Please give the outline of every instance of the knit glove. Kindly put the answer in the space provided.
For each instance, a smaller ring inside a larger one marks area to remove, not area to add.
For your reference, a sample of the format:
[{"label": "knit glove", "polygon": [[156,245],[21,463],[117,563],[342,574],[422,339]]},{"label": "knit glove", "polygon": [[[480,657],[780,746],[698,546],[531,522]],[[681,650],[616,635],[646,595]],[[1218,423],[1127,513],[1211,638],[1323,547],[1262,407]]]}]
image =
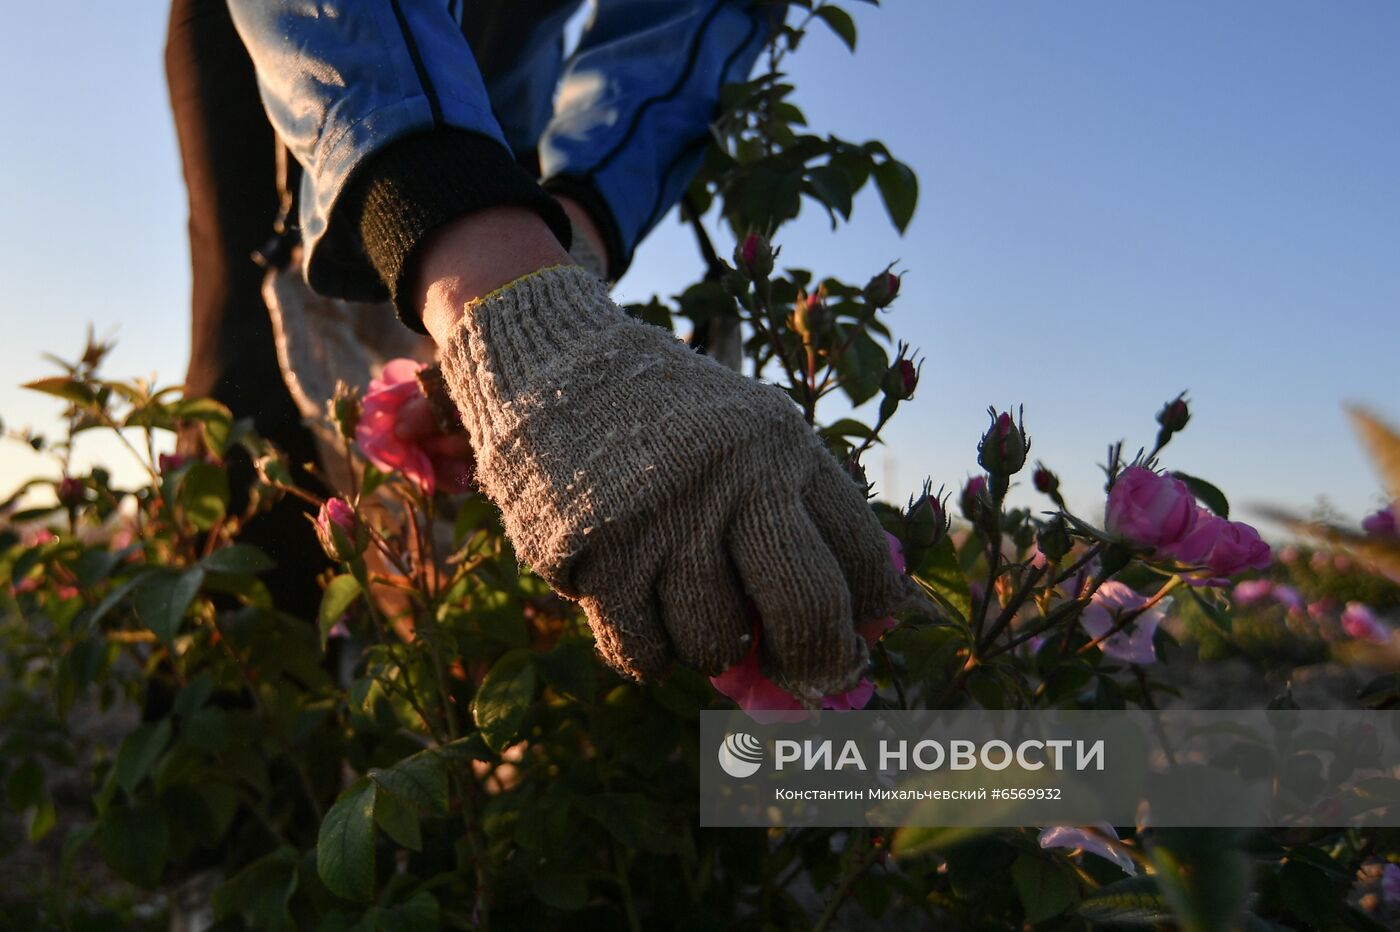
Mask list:
[{"label": "knit glove", "polygon": [[852,687],[869,661],[857,624],[886,616],[908,596],[910,583],[890,565],[885,537],[864,496],[779,389],[748,379],[689,349],[667,330],[632,319],[609,299],[605,284],[578,266],[558,266],[520,279],[465,307],[465,315],[441,351],[443,373],[476,449],[478,485],[501,509],[505,529],[519,556],[560,593],[582,603],[604,660],[625,675],[646,680],[664,672],[672,658],[712,674],[741,660],[751,640],[746,595],[762,616],[767,666],[775,681],[805,700]]}]

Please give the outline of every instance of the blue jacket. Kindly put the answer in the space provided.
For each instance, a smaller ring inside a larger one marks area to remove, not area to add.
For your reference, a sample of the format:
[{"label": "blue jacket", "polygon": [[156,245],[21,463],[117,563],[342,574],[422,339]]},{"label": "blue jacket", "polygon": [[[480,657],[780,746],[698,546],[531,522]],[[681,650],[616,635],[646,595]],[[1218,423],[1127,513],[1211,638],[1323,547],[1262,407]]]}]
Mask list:
[{"label": "blue jacket", "polygon": [[563,58],[563,28],[582,0],[516,1],[518,27],[507,37],[511,58],[485,79],[462,31],[469,0],[229,0],[234,21],[255,65],[264,104],[278,134],[305,169],[300,196],[300,221],[309,281],[343,279],[316,269],[363,267],[364,257],[342,237],[325,236],[335,204],[359,164],[397,138],[448,126],[488,135],[519,156],[537,149],[542,178],[583,179],[595,189],[612,215],[626,264],[639,240],[679,200],[700,162],[721,86],[746,78],[768,35],[769,15],[783,5],[745,0],[600,0],[573,55]]}]

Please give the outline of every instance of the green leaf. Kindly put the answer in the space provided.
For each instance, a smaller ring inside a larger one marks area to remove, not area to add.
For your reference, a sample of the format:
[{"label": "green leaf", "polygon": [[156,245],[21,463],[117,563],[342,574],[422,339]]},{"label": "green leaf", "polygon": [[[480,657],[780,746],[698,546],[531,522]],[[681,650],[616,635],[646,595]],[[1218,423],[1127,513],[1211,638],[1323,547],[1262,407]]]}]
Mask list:
[{"label": "green leaf", "polygon": [[282,847],[251,863],[213,891],[211,902],[216,920],[224,920],[240,914],[252,928],[279,931],[295,929],[295,925],[288,908],[299,882],[297,870],[298,856],[292,848]]},{"label": "green leaf", "polygon": [[531,889],[537,899],[549,906],[564,911],[576,911],[588,903],[588,888],[586,880],[581,874],[557,869],[546,869],[540,872],[532,874]]},{"label": "green leaf", "polygon": [[583,702],[591,702],[594,696],[597,682],[597,667],[591,646],[583,639],[562,639],[553,649],[535,656],[535,664],[545,683],[558,692]]},{"label": "green leaf", "polygon": [[64,375],[40,379],[22,384],[23,388],[57,397],[81,406],[94,404],[97,398],[90,389],[80,381]]},{"label": "green leaf", "polygon": [[388,768],[371,770],[369,776],[372,781],[417,806],[438,814],[447,813],[449,804],[448,789],[448,777],[444,760],[436,750],[426,750],[413,755]]},{"label": "green leaf", "polygon": [[374,818],[377,825],[394,841],[401,846],[416,851],[422,851],[422,843],[419,818],[419,806],[382,786],[377,786],[374,807]]},{"label": "green leaf", "polygon": [[971,613],[971,595],[969,583],[960,563],[956,548],[950,536],[945,535],[936,545],[929,549],[917,567],[911,567],[911,573],[930,587],[938,596],[959,613],[961,619],[965,624]]},{"label": "green leaf", "polygon": [[203,567],[195,566],[178,575],[164,574],[138,589],[135,600],[135,606],[138,617],[168,648],[173,648],[174,638],[189,606],[203,582],[204,572]]},{"label": "green leaf", "polygon": [[1195,587],[1187,587],[1186,591],[1212,624],[1221,632],[1227,635],[1231,633],[1233,629],[1232,621],[1229,615],[1211,600],[1202,596]]},{"label": "green leaf", "polygon": [[129,734],[119,750],[116,762],[116,777],[119,784],[128,794],[133,794],[168,745],[171,737],[171,721],[167,718],[155,723],[142,724]]},{"label": "green leaf", "polygon": [[488,746],[498,752],[511,742],[525,718],[535,694],[536,676],[529,650],[517,649],[506,653],[495,663],[481,684],[473,701],[473,717]]},{"label": "green leaf", "polygon": [[869,426],[853,418],[843,418],[819,430],[820,434],[824,437],[834,437],[838,438],[853,437],[863,440],[867,440],[873,438],[873,432]]},{"label": "green leaf", "polygon": [[873,173],[877,187],[892,222],[901,234],[905,231],[914,213],[918,197],[917,177],[910,168],[897,160],[891,159],[873,167]]},{"label": "green leaf", "polygon": [[836,368],[840,378],[840,386],[850,399],[853,405],[860,405],[879,392],[881,382],[889,367],[887,354],[864,329],[856,331],[848,346],[837,361]]},{"label": "green leaf", "polygon": [[373,895],[375,865],[374,836],[374,817],[376,786],[368,779],[361,778],[344,791],[322,821],[317,841],[317,871],[322,881],[330,891],[345,899],[362,902],[368,901]]},{"label": "green leaf", "polygon": [[113,806],[105,812],[98,829],[98,847],[105,862],[122,878],[145,889],[153,889],[159,884],[168,854],[169,844],[169,826],[163,813],[152,806],[135,809]]},{"label": "green leaf", "polygon": [[853,19],[846,11],[836,6],[827,4],[817,8],[813,13],[825,22],[837,35],[852,53],[856,50],[857,32]]},{"label": "green leaf", "polygon": [[[379,907],[371,911],[365,918],[372,921],[372,928],[377,932],[436,932],[443,928],[440,905],[430,892],[420,889],[406,900],[392,907]],[[356,926],[355,932],[360,932],[360,926]]]},{"label": "green leaf", "polygon": [[1167,906],[1151,877],[1131,877],[1113,883],[1101,888],[1081,901],[1075,911],[1078,916],[1094,922],[1155,926],[1167,919]]},{"label": "green leaf", "polygon": [[255,574],[265,572],[274,568],[276,564],[270,557],[257,547],[246,544],[235,544],[215,551],[201,561],[201,565],[210,572],[237,574]]},{"label": "green leaf", "polygon": [[24,811],[26,836],[31,843],[39,842],[53,829],[56,823],[56,809],[52,798],[46,794],[39,802]]},{"label": "green leaf", "polygon": [[88,632],[120,602],[134,590],[162,578],[165,574],[153,568],[144,568],[136,575],[113,588],[98,604],[89,615],[83,618],[77,628],[77,634],[84,634]]},{"label": "green leaf", "polygon": [[1030,923],[1039,923],[1058,915],[1074,902],[1076,890],[1074,881],[1055,863],[1047,858],[1030,854],[1022,854],[1011,866],[1012,879],[1025,912],[1025,920]]},{"label": "green leaf", "polygon": [[838,167],[827,165],[812,168],[807,172],[806,181],[812,194],[821,202],[830,208],[840,213],[843,218],[849,219],[852,208],[852,191],[848,174]]},{"label": "green leaf", "polygon": [[230,494],[228,476],[224,469],[205,462],[197,462],[186,467],[187,471],[179,484],[178,499],[188,520],[199,530],[209,530],[225,516]]},{"label": "green leaf", "polygon": [[1200,478],[1181,472],[1172,472],[1171,475],[1183,482],[1188,488],[1196,499],[1221,518],[1229,518],[1229,503],[1223,492],[1216,486]]},{"label": "green leaf", "polygon": [[318,612],[318,624],[322,649],[326,646],[329,632],[345,612],[361,595],[363,590],[358,582],[352,575],[346,574],[333,578],[326,587]]}]

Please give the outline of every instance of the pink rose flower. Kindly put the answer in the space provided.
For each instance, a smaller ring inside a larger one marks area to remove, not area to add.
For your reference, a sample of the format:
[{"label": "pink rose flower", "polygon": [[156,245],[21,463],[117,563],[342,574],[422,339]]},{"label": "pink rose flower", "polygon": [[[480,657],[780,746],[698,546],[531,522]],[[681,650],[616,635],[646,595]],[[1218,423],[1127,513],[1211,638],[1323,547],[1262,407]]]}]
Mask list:
[{"label": "pink rose flower", "polygon": [[1139,546],[1161,548],[1179,542],[1194,530],[1198,511],[1195,499],[1185,484],[1178,479],[1160,475],[1144,467],[1129,467],[1119,476],[1109,494],[1105,520],[1107,532]]},{"label": "pink rose flower", "polygon": [[1290,612],[1299,613],[1305,611],[1305,602],[1300,592],[1292,586],[1284,584],[1274,586],[1273,595],[1276,601]]},{"label": "pink rose flower", "polygon": [[342,498],[337,497],[326,500],[313,522],[318,538],[324,550],[331,559],[341,561],[350,561],[360,556],[367,548],[369,540],[368,533],[351,505]]},{"label": "pink rose flower", "polygon": [[1381,877],[1381,890],[1384,901],[1389,905],[1400,905],[1400,867],[1392,863],[1388,863],[1383,866]]},{"label": "pink rose flower", "polygon": [[1376,512],[1363,520],[1362,527],[1367,534],[1376,537],[1391,537],[1400,536],[1400,522],[1397,522],[1396,507],[1393,505]]},{"label": "pink rose flower", "polygon": [[395,359],[385,365],[379,378],[372,381],[363,401],[363,413],[355,430],[355,438],[367,458],[381,471],[402,473],[428,494],[440,490],[449,494],[467,491],[470,487],[472,467],[470,462],[459,457],[445,456],[428,444],[413,438],[413,432],[400,423],[400,414],[405,404],[422,397],[415,375],[423,366],[412,359]]},{"label": "pink rose flower", "polygon": [[1343,630],[1352,638],[1376,644],[1384,644],[1390,642],[1391,634],[1389,628],[1380,621],[1368,606],[1359,602],[1348,602],[1340,618]]},{"label": "pink rose flower", "polygon": [[1214,577],[1228,577],[1250,569],[1267,569],[1272,563],[1271,549],[1252,526],[1241,522],[1228,521],[1198,507],[1195,528],[1185,538],[1165,548],[1163,552],[1182,562],[1206,567]]},{"label": "pink rose flower", "polygon": [[1232,593],[1236,606],[1245,607],[1263,600],[1273,594],[1274,585],[1270,580],[1260,579],[1239,582],[1234,588]]},{"label": "pink rose flower", "polygon": [[[762,625],[760,620],[754,623],[750,648],[738,663],[709,680],[714,688],[734,701],[745,711],[756,712],[797,713],[802,711],[801,701],[777,685],[763,673],[761,662]],[[856,710],[866,708],[874,694],[874,684],[867,678],[863,678],[856,686],[846,692],[830,694],[822,698],[822,708],[828,710]],[[897,623],[891,616],[857,626],[857,632],[872,646]],[[902,548],[897,538],[886,532],[891,563],[902,574],[906,568]],[[756,717],[759,721],[782,721],[784,715]]]},{"label": "pink rose flower", "polygon": [[1056,848],[1065,848],[1088,852],[1115,863],[1127,874],[1136,875],[1136,866],[1127,849],[1120,841],[1114,828],[1106,823],[1099,823],[1092,827],[1094,831],[1068,826],[1054,826],[1044,829],[1038,838],[1041,849]]},{"label": "pink rose flower", "polygon": [[[1093,640],[1101,638],[1117,625],[1123,614],[1142,608],[1148,600],[1124,584],[1111,580],[1100,586],[1080,616],[1080,623]],[[1154,639],[1156,630],[1164,618],[1164,614],[1159,608],[1152,608],[1142,613],[1123,629],[1103,640],[1098,646],[1105,655],[1128,663],[1143,664],[1156,662]]]}]

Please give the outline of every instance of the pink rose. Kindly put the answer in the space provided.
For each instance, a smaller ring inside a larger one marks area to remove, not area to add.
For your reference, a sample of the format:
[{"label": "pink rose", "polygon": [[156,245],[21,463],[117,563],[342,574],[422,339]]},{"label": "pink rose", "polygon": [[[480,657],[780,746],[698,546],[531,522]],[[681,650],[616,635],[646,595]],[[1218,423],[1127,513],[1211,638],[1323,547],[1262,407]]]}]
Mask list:
[{"label": "pink rose", "polygon": [[1392,863],[1388,863],[1383,866],[1381,877],[1381,890],[1384,901],[1389,905],[1400,905],[1400,867]]},{"label": "pink rose", "polygon": [[1183,481],[1167,476],[1163,476],[1143,467],[1129,467],[1119,476],[1109,493],[1105,522],[1108,533],[1140,546],[1158,548],[1177,543],[1191,533],[1195,526],[1198,511],[1195,499]]},{"label": "pink rose", "polygon": [[1236,605],[1243,607],[1259,602],[1273,594],[1274,585],[1271,581],[1264,579],[1241,581],[1234,587],[1233,596]]},{"label": "pink rose", "polygon": [[1397,522],[1395,505],[1377,511],[1362,521],[1362,529],[1369,535],[1377,537],[1391,537],[1400,536],[1400,523]]},{"label": "pink rose", "polygon": [[1343,630],[1352,638],[1376,644],[1388,643],[1391,638],[1391,631],[1375,615],[1368,606],[1359,602],[1348,602],[1340,620]]},{"label": "pink rose", "polygon": [[1290,612],[1305,612],[1305,603],[1303,597],[1296,588],[1285,584],[1279,584],[1273,588],[1273,596],[1277,602]]},{"label": "pink rose", "polygon": [[1204,566],[1216,577],[1228,577],[1250,569],[1267,569],[1272,563],[1271,550],[1252,526],[1241,522],[1232,522],[1214,515],[1205,509],[1198,507],[1195,528],[1186,537],[1164,548],[1164,553],[1184,563]]},{"label": "pink rose", "polygon": [[1127,848],[1121,843],[1114,828],[1105,822],[1092,826],[1092,830],[1067,826],[1054,826],[1044,829],[1039,837],[1040,848],[1066,848],[1088,852],[1115,863],[1127,874],[1136,875],[1136,867]]},{"label": "pink rose", "polygon": [[367,548],[369,540],[368,533],[351,505],[339,497],[326,500],[313,522],[318,538],[325,552],[331,559],[339,561],[350,561],[360,556]]},{"label": "pink rose", "polygon": [[449,494],[467,491],[471,484],[472,466],[470,459],[452,453],[460,443],[459,439],[439,434],[435,437],[426,434],[417,420],[406,416],[405,405],[423,398],[415,376],[423,366],[412,359],[395,359],[385,365],[379,378],[372,381],[363,401],[363,413],[355,429],[355,438],[367,458],[379,469],[386,472],[401,472],[428,494],[440,490]]},{"label": "pink rose", "polygon": [[[1093,640],[1101,639],[1118,624],[1123,615],[1142,608],[1148,600],[1124,584],[1111,580],[1101,585],[1080,617],[1080,623]],[[1123,629],[1104,639],[1098,646],[1105,655],[1128,663],[1147,664],[1156,661],[1153,637],[1165,614],[1160,609],[1152,608],[1142,613]]]}]

